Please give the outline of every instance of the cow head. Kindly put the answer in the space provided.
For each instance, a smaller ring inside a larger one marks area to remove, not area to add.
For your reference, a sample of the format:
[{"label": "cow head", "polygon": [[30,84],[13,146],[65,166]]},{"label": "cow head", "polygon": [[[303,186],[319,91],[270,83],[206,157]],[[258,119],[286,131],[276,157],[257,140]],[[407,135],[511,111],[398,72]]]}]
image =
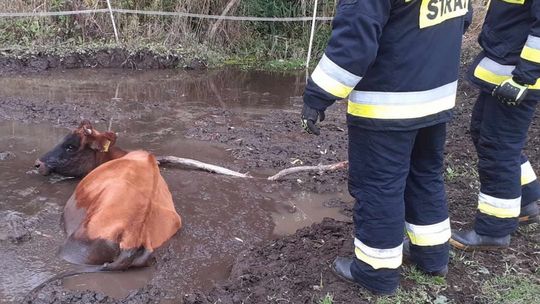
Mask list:
[{"label": "cow head", "polygon": [[87,174],[102,163],[116,141],[116,137],[115,133],[109,132],[102,133],[94,129],[89,121],[83,120],[79,127],[66,136],[58,145],[41,157],[35,162],[35,166],[41,175],[47,175],[54,172],[61,175],[75,177],[81,177]]}]

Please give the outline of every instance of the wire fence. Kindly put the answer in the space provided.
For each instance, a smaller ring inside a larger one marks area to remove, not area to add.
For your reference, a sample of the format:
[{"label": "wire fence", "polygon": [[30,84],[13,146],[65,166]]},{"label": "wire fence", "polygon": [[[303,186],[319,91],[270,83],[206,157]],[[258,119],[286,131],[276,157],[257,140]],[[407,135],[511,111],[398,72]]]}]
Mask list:
[{"label": "wire fence", "polygon": [[[0,18],[35,18],[98,14],[110,14],[110,18],[115,37],[116,42],[120,44],[119,32],[117,28],[115,14],[155,16],[160,16],[179,17],[200,19],[215,20],[214,29],[223,21],[263,22],[311,22],[311,26],[306,64],[306,68],[309,68],[311,53],[313,46],[313,39],[316,22],[320,21],[327,22],[332,21],[334,17],[324,16],[317,16],[317,9],[318,1],[315,0],[313,7],[313,16],[281,17],[238,16],[228,15],[227,7],[221,15],[202,14],[198,13],[146,10],[115,8],[112,6],[110,0],[106,0],[107,8],[100,8],[76,10],[48,11],[16,12],[0,12]],[[238,2],[238,0],[230,0],[227,6],[231,6]],[[212,32],[210,36],[214,36]]]},{"label": "wire fence", "polygon": [[[268,22],[302,22],[311,21],[312,17],[308,16],[290,17],[264,17],[244,16],[212,15],[182,12],[166,12],[160,11],[138,10],[114,8],[109,9],[105,8],[103,9],[93,9],[69,11],[45,12],[0,12],[0,17],[7,18],[36,17],[66,16],[84,14],[104,13],[133,14],[141,15],[164,16],[187,17],[191,18],[220,20],[237,21]],[[332,21],[334,17],[321,16],[316,17],[316,21]]]}]

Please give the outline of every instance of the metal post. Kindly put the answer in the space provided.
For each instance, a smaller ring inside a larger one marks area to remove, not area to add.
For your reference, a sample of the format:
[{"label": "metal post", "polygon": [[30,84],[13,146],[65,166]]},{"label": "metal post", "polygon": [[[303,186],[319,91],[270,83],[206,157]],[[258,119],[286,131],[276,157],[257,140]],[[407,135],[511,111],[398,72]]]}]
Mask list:
[{"label": "metal post", "polygon": [[314,39],[316,20],[318,4],[318,0],[315,0],[313,11],[313,16],[311,30],[309,45],[306,63],[306,83],[307,83],[309,76],[309,68],[312,50],[313,43]]},{"label": "metal post", "polygon": [[107,0],[107,3],[111,19],[113,27],[116,40],[116,43],[119,44],[119,38],[117,29],[115,20],[113,11],[111,5],[110,0]]}]

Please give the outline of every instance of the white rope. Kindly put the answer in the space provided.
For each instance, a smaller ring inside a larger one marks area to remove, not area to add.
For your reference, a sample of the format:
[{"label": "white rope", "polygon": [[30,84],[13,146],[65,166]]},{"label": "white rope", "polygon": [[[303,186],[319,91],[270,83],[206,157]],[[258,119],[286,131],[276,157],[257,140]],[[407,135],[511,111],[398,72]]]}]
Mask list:
[{"label": "white rope", "polygon": [[309,67],[312,50],[313,42],[314,40],[315,28],[317,16],[318,0],[315,0],[314,5],[313,11],[313,15],[311,29],[308,51],[306,63],[306,83],[308,82],[309,76]]},{"label": "white rope", "polygon": [[114,16],[114,13],[112,7],[110,3],[110,0],[107,0],[108,9],[110,14],[110,16],[114,31],[116,42],[118,45],[119,43],[119,38],[118,33]]},{"label": "white rope", "polygon": [[0,12],[0,17],[40,17],[59,16],[76,15],[83,14],[106,13],[110,11],[107,9],[92,9],[90,10],[82,10],[70,11],[48,12],[28,12],[10,13]]},{"label": "white rope", "polygon": [[[274,22],[303,22],[312,20],[312,17],[303,16],[299,17],[264,17],[242,16],[230,16],[212,15],[181,12],[168,12],[154,11],[140,10],[118,9],[113,8],[109,9],[99,9],[70,11],[48,12],[31,12],[9,13],[0,13],[0,17],[38,17],[59,16],[83,14],[102,13],[136,14],[143,15],[169,16],[184,17],[203,19],[218,19],[236,21]],[[334,17],[316,17],[316,21],[332,21]]]}]

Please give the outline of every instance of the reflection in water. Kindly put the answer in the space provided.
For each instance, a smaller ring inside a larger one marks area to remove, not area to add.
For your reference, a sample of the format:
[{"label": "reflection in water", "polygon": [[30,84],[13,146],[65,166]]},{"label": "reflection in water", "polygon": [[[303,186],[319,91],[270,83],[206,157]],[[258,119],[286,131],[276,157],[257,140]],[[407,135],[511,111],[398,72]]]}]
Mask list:
[{"label": "reflection in water", "polygon": [[154,272],[154,267],[145,267],[147,268],[133,269],[126,272],[91,273],[70,277],[64,279],[64,286],[71,290],[78,290],[82,291],[87,290],[98,290],[103,293],[118,299],[126,297],[130,292],[143,287],[150,281]]},{"label": "reflection in water", "polygon": [[[342,214],[339,209],[325,207],[324,203],[330,200],[338,198],[347,201],[351,200],[350,196],[344,190],[338,193],[328,194],[319,194],[302,192],[294,194],[292,197],[284,198],[281,200],[277,199],[275,200],[283,202],[272,215],[275,224],[274,235],[281,236],[292,234],[297,230],[310,224],[320,222],[326,217],[333,218],[337,220],[346,221],[350,220],[350,218]],[[283,195],[281,193],[277,195]]]},{"label": "reflection in water", "polygon": [[242,108],[279,108],[288,109],[292,103],[290,97],[300,95],[304,85],[303,73],[287,74],[253,71],[223,70],[195,71],[167,70],[131,71],[110,69],[112,70],[77,70],[53,71],[46,74],[6,77],[0,78],[0,98],[18,97],[28,99],[50,100],[52,102],[67,102],[85,100],[89,102],[108,102],[113,101],[117,103],[150,101],[162,104],[177,104],[229,109]]}]

